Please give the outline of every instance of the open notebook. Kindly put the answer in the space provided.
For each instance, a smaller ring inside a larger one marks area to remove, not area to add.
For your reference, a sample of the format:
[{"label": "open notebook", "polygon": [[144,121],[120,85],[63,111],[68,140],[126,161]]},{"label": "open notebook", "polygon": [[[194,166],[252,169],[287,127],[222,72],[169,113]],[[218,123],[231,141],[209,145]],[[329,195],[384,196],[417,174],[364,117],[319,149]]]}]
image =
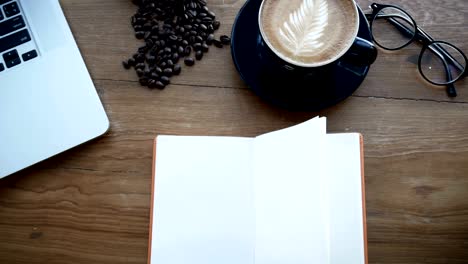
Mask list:
[{"label": "open notebook", "polygon": [[148,263],[155,264],[353,264],[367,263],[362,138],[358,133],[336,134],[326,134],[326,118],[315,118],[302,124],[253,138],[230,137],[176,136],[158,136],[155,141],[153,187],[150,239]]}]

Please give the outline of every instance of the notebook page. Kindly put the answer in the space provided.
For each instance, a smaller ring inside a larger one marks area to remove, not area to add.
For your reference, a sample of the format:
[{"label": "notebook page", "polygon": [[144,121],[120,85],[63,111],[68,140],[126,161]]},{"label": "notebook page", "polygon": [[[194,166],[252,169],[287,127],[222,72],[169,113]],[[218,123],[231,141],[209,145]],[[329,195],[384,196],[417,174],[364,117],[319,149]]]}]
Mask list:
[{"label": "notebook page", "polygon": [[253,264],[254,258],[254,225],[253,178],[251,174],[251,138],[214,137],[192,137],[158,136],[156,146],[155,199],[154,203],[151,251],[151,264]]},{"label": "notebook page", "polygon": [[361,166],[361,154],[360,135],[356,133],[348,134],[333,134],[327,135],[328,165],[326,170],[331,186],[329,195],[330,207],[330,264],[365,264],[363,213]]},{"label": "notebook page", "polygon": [[307,264],[316,263],[323,264],[329,262],[328,241],[328,214],[324,213],[327,203],[326,199],[327,183],[323,179],[321,169],[324,153],[322,145],[325,139],[326,127],[324,118],[316,118],[299,125],[279,131],[257,137],[254,142],[254,184],[256,219],[255,264]]}]

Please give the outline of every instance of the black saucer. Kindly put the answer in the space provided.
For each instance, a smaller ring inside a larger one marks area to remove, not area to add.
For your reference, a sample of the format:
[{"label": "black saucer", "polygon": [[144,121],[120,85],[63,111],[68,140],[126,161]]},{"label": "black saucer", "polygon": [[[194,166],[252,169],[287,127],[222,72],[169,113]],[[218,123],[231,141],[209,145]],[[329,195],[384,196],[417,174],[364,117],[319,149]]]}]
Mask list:
[{"label": "black saucer", "polygon": [[[273,76],[263,73],[259,66],[259,56],[257,53],[257,37],[259,36],[258,15],[259,10],[262,0],[248,0],[239,12],[233,26],[231,50],[234,63],[241,77],[252,90],[259,96],[265,100],[277,106],[292,110],[313,111],[317,111],[336,104],[348,97],[357,89],[364,79],[368,72],[370,65],[366,66],[355,66],[340,60],[329,65],[320,68],[320,74],[315,74],[312,78],[297,80],[285,80],[275,79]],[[371,35],[368,23],[362,11],[359,8],[360,18],[360,27],[358,36],[364,39],[371,41]]]}]

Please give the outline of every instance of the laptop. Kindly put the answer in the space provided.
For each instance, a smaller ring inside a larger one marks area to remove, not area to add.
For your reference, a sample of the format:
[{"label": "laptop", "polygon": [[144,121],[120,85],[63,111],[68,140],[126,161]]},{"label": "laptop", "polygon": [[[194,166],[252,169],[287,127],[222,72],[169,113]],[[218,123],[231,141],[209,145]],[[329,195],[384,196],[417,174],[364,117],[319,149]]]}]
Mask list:
[{"label": "laptop", "polygon": [[58,0],[0,0],[0,179],[32,165],[104,134],[109,129],[109,122],[101,102],[62,11]]}]

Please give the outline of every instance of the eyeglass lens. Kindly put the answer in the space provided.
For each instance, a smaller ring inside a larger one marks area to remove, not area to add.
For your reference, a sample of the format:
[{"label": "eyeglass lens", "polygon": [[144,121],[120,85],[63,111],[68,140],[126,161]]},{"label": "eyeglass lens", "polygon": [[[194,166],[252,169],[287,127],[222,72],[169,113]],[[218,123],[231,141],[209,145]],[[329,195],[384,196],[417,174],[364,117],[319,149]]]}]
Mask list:
[{"label": "eyeglass lens", "polygon": [[426,48],[421,55],[419,66],[422,74],[425,78],[434,83],[439,84],[446,84],[458,79],[462,75],[464,70],[466,67],[466,61],[461,53],[450,44],[435,42]]},{"label": "eyeglass lens", "polygon": [[392,50],[400,48],[411,42],[416,32],[416,27],[414,24],[412,19],[404,12],[398,8],[390,7],[385,7],[377,13],[372,23],[372,33],[374,40],[374,42],[383,48]]}]

